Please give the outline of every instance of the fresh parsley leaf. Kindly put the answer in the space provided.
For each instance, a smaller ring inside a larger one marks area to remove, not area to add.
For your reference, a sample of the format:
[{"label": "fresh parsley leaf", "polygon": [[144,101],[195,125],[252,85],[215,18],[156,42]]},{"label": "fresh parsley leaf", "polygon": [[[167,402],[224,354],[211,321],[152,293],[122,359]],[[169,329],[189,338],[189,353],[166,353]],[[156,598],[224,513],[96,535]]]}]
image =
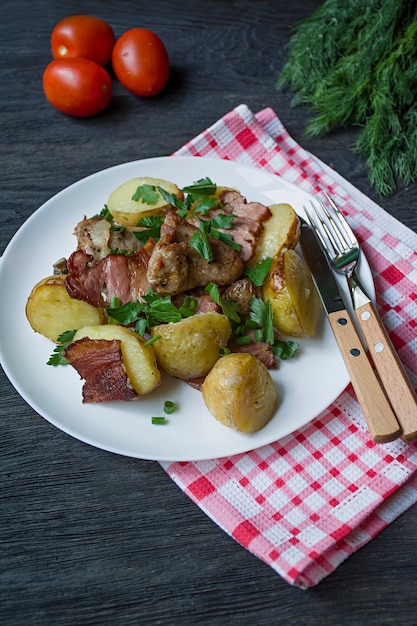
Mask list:
[{"label": "fresh parsley leaf", "polygon": [[114,219],[112,215],[108,209],[107,205],[105,204],[102,210],[100,211],[99,216],[100,217],[104,219],[110,223],[113,223]]},{"label": "fresh parsley leaf", "polygon": [[203,197],[195,202],[193,206],[193,214],[205,215],[212,209],[217,205],[217,198]]},{"label": "fresh parsley leaf", "polygon": [[261,329],[261,333],[257,336],[257,340],[265,342],[273,346],[274,342],[274,338],[273,315],[269,300],[265,302],[260,298],[253,297],[251,301],[251,308],[249,316],[259,327]]},{"label": "fresh parsley leaf", "polygon": [[65,349],[72,341],[77,330],[68,330],[58,336],[57,341],[60,343],[54,349],[52,354],[46,364],[53,366],[64,365],[68,365],[68,361],[61,355]]},{"label": "fresh parsley leaf", "polygon": [[291,340],[287,341],[280,340],[276,340],[272,346],[272,351],[274,355],[282,360],[286,360],[286,359],[294,357],[300,345],[296,342]]},{"label": "fresh parsley leaf", "polygon": [[195,249],[200,255],[203,258],[208,262],[212,261],[213,255],[208,238],[208,234],[209,226],[204,222],[200,222],[200,230],[195,232],[189,240],[188,242],[189,246]]},{"label": "fresh parsley leaf", "polygon": [[145,243],[151,238],[155,240],[155,242],[159,240],[161,227],[164,220],[163,216],[149,216],[143,218],[138,222],[137,226],[144,227],[144,230],[140,231],[132,231],[133,236],[142,243]]},{"label": "fresh parsley leaf", "polygon": [[150,289],[143,297],[141,301],[129,302],[122,305],[115,300],[110,302],[111,306],[105,309],[110,321],[124,325],[131,326],[135,325],[135,331],[143,337],[149,328],[162,323],[177,322],[186,317],[190,316],[195,310],[197,303],[193,298],[184,301],[184,304],[179,308],[172,303],[170,295],[163,298]]},{"label": "fresh parsley leaf", "polygon": [[110,231],[115,232],[123,233],[125,231],[125,227],[124,225],[120,225],[114,226],[113,224],[110,228]]},{"label": "fresh parsley leaf", "polygon": [[237,216],[232,214],[226,214],[220,213],[214,217],[211,221],[211,228],[217,229],[221,228],[222,229],[229,229],[233,227],[233,223]]},{"label": "fresh parsley leaf", "polygon": [[205,177],[196,181],[193,185],[187,186],[182,189],[183,193],[190,194],[194,196],[208,196],[212,195],[216,192],[217,186],[215,183],[213,183],[209,177]]},{"label": "fresh parsley leaf", "polygon": [[177,213],[181,216],[185,218],[188,214],[189,209],[191,204],[191,197],[188,201],[189,195],[185,200],[181,200],[178,196],[167,191],[161,187],[158,187],[158,190],[165,201],[170,204],[176,209],[177,209]]},{"label": "fresh parsley leaf", "polygon": [[239,304],[230,300],[222,299],[220,293],[218,285],[210,283],[205,287],[205,291],[209,293],[211,301],[216,303],[217,305],[221,307],[223,314],[227,316],[232,322],[240,323],[241,319],[239,314],[241,310]]},{"label": "fresh parsley leaf", "polygon": [[245,273],[256,286],[262,286],[271,268],[272,264],[272,258],[268,257],[263,260],[257,263],[252,267],[246,266]]},{"label": "fresh parsley leaf", "polygon": [[154,185],[144,184],[139,186],[138,186],[135,192],[132,197],[132,200],[136,201],[140,201],[140,200],[144,203],[151,205],[156,204],[157,200],[158,200],[159,196]]},{"label": "fresh parsley leaf", "polygon": [[237,251],[240,251],[241,247],[241,245],[235,242],[234,241],[232,237],[229,233],[225,233],[215,229],[210,229],[210,236],[219,240],[228,245],[233,249]]}]

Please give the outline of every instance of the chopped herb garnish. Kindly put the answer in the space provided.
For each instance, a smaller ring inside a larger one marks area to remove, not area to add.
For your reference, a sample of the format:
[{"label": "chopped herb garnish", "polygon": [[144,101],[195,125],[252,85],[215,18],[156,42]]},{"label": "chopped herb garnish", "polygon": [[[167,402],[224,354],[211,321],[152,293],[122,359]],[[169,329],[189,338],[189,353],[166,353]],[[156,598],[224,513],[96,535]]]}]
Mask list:
[{"label": "chopped herb garnish", "polygon": [[213,183],[209,177],[205,177],[196,181],[193,185],[187,186],[182,189],[183,192],[195,196],[208,196],[213,195],[216,191],[217,187],[215,183]]},{"label": "chopped herb garnish", "polygon": [[49,365],[53,366],[64,365],[68,365],[68,361],[61,355],[65,349],[73,340],[76,330],[68,330],[58,336],[57,340],[60,345],[57,345],[54,350],[47,363]]},{"label": "chopped herb garnish", "polygon": [[137,201],[141,201],[144,203],[151,205],[155,204],[158,200],[159,196],[154,185],[144,184],[139,186],[138,186],[135,192],[132,197],[132,200]]},{"label": "chopped herb garnish", "polygon": [[166,191],[166,190],[161,187],[158,187],[158,190],[166,202],[170,204],[176,209],[178,214],[183,217],[186,218],[188,214],[189,209],[192,202],[192,199],[189,195],[184,201],[176,195]]},{"label": "chopped herb garnish", "polygon": [[110,225],[110,231],[115,232],[122,233],[125,231],[125,227],[124,225],[120,225],[114,226],[116,225],[112,225],[111,227]]},{"label": "chopped herb garnish", "polygon": [[205,223],[201,222],[200,230],[195,232],[189,240],[188,243],[191,247],[197,251],[200,256],[208,262],[211,262],[213,258],[213,252],[212,252],[208,238],[208,226],[205,225]]},{"label": "chopped herb garnish", "polygon": [[250,336],[246,335],[242,335],[244,336],[237,336],[235,339],[235,341],[236,345],[240,346],[244,345],[248,345],[250,344],[252,340],[251,340]]},{"label": "chopped herb garnish", "polygon": [[151,420],[153,425],[162,425],[166,423],[167,421],[165,417],[157,417],[155,416],[151,418]]},{"label": "chopped herb garnish", "polygon": [[259,338],[256,340],[265,342],[273,346],[274,340],[273,315],[269,300],[265,302],[260,298],[252,298],[251,302],[250,319],[254,321],[262,331],[258,334]]},{"label": "chopped herb garnish", "polygon": [[168,414],[172,414],[175,410],[175,404],[173,401],[167,400],[164,403],[164,412]]},{"label": "chopped herb garnish", "polygon": [[205,291],[209,293],[211,301],[215,303],[221,307],[223,314],[227,316],[230,320],[235,322],[240,323],[241,319],[240,314],[240,308],[239,304],[230,300],[222,299],[220,293],[218,285],[210,283],[205,287]]},{"label": "chopped herb garnish", "polygon": [[151,345],[157,341],[161,338],[161,335],[155,335],[155,336],[146,341],[145,344],[147,346]]},{"label": "chopped herb garnish", "polygon": [[295,355],[300,345],[296,342],[291,340],[287,341],[280,340],[276,340],[272,346],[272,351],[274,355],[282,360],[287,360],[285,359],[291,358]]},{"label": "chopped herb garnish", "polygon": [[263,260],[257,263],[256,263],[254,267],[247,266],[245,269],[245,273],[256,286],[262,286],[271,268],[272,262],[272,258],[268,257]]},{"label": "chopped herb garnish", "polygon": [[157,215],[155,216],[150,216],[141,218],[138,223],[137,226],[145,228],[144,230],[138,231],[132,231],[133,236],[142,243],[146,243],[151,237],[156,243],[159,240],[161,227],[163,223],[164,219],[162,216]]},{"label": "chopped herb garnish", "polygon": [[111,223],[113,223],[114,219],[112,215],[108,209],[107,205],[105,204],[103,208],[99,214],[99,218],[100,217]]},{"label": "chopped herb garnish", "polygon": [[186,299],[180,308],[176,307],[172,302],[170,296],[161,297],[151,289],[143,296],[142,301],[129,302],[122,305],[116,301],[111,300],[110,307],[106,308],[106,312],[110,320],[114,320],[121,325],[135,325],[135,331],[143,337],[148,329],[161,323],[177,322],[186,317],[192,315],[198,303],[192,298]]}]

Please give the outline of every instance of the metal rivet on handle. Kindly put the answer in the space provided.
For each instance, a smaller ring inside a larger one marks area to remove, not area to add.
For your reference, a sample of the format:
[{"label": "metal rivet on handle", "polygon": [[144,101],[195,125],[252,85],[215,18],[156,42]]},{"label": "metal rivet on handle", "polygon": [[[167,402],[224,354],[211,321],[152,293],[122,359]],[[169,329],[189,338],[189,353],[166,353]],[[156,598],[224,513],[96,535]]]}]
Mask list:
[{"label": "metal rivet on handle", "polygon": [[337,323],[342,326],[344,326],[348,323],[346,318],[345,318],[342,317],[337,319]]},{"label": "metal rivet on handle", "polygon": [[350,350],[350,354],[355,357],[359,356],[361,353],[361,352],[358,348],[354,348]]},{"label": "metal rivet on handle", "polygon": [[374,348],[375,352],[382,352],[384,349],[384,344],[380,342],[380,343],[375,344]]}]

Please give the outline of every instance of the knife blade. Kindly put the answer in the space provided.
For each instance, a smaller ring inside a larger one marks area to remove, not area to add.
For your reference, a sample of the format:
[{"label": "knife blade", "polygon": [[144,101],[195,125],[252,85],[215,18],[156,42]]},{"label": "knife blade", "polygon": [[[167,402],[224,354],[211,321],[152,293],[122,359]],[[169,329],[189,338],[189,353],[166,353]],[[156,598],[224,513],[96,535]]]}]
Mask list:
[{"label": "knife blade", "polygon": [[355,392],[362,409],[372,439],[377,443],[384,443],[398,438],[401,434],[401,428],[367,355],[364,347],[348,312],[334,275],[318,239],[310,225],[300,217],[301,225],[300,245],[304,259],[310,271],[311,275],[347,369]]}]

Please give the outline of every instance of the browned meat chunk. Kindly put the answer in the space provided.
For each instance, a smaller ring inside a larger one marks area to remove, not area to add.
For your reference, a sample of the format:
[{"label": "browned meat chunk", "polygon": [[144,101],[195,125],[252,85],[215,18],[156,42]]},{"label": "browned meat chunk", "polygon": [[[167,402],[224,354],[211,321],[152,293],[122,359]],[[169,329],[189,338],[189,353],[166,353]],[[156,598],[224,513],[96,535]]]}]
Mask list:
[{"label": "browned meat chunk", "polygon": [[161,228],[161,236],[152,253],[149,263],[147,276],[151,287],[160,295],[175,295],[212,282],[218,285],[226,285],[239,278],[243,270],[243,263],[239,253],[222,241],[209,237],[209,241],[213,256],[213,260],[208,262],[188,243],[190,239],[199,229],[173,212],[168,212]]},{"label": "browned meat chunk", "polygon": [[245,277],[234,282],[227,287],[222,294],[223,299],[235,302],[240,306],[241,311],[244,315],[248,315],[250,310],[250,304],[253,297],[261,297],[261,290],[255,286],[249,278]]},{"label": "browned meat chunk", "polygon": [[82,389],[83,403],[133,400],[139,396],[130,385],[124,368],[119,340],[90,339],[86,337],[74,342],[65,348],[63,355],[76,370],[80,376],[85,381]]}]

